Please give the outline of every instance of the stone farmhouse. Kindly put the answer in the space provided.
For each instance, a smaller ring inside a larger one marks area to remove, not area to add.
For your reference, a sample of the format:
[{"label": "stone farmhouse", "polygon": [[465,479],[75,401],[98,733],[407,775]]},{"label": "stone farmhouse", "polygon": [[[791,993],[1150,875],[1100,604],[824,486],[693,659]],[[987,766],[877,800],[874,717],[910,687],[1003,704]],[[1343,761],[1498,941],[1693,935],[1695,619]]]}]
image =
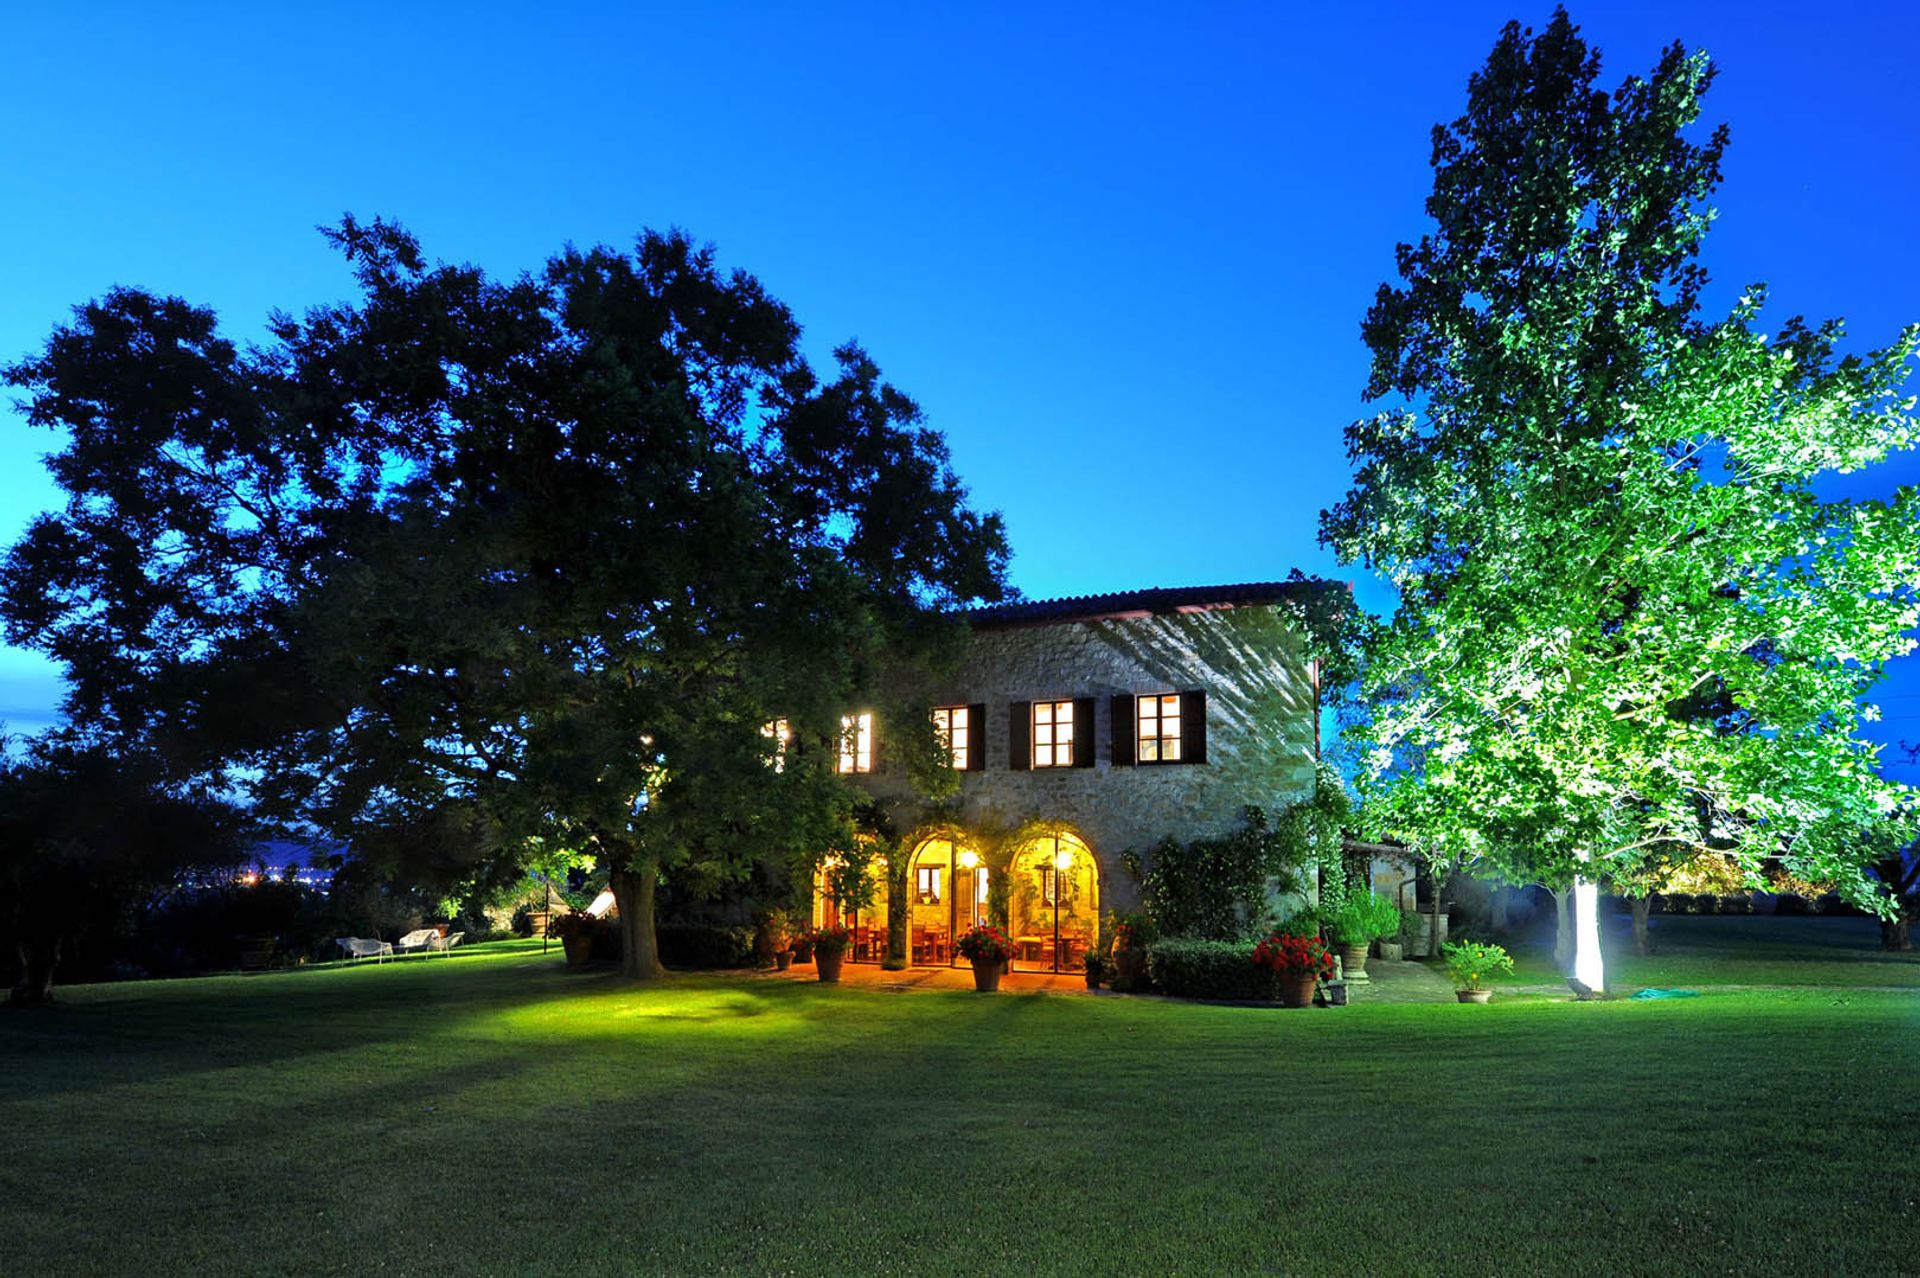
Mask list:
[{"label": "stone farmhouse", "polygon": [[916,806],[904,774],[888,767],[883,724],[867,709],[848,714],[838,764],[883,805],[913,815],[904,901],[877,882],[876,903],[860,915],[842,914],[824,891],[815,892],[814,923],[846,922],[854,932],[851,960],[877,962],[886,955],[891,911],[905,911],[906,959],[917,966],[954,964],[953,939],[976,920],[1005,916],[1018,949],[1014,970],[1074,971],[1096,938],[1102,911],[1138,908],[1136,889],[1121,860],[1169,836],[1183,842],[1237,830],[1250,803],[1274,810],[1311,795],[1320,748],[1318,675],[1288,606],[1329,585],[1295,581],[1168,589],[1014,603],[971,611],[967,653],[929,710],[948,742],[959,777],[959,793],[931,815]]}]

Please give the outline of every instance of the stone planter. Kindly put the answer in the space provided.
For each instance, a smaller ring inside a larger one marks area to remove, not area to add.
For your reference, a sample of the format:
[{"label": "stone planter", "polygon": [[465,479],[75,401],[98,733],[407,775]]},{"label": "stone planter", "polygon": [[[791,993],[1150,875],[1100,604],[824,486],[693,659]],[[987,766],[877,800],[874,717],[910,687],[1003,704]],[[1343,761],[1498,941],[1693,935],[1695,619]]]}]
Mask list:
[{"label": "stone planter", "polygon": [[999,989],[1001,978],[1006,969],[1005,960],[972,959],[971,961],[976,992],[994,992]]},{"label": "stone planter", "polygon": [[1349,980],[1336,980],[1327,983],[1326,988],[1328,1005],[1334,1007],[1348,1006],[1349,1001]]},{"label": "stone planter", "polygon": [[1284,1008],[1303,1008],[1311,1006],[1316,982],[1316,978],[1310,974],[1296,976],[1282,972],[1277,978],[1281,1003]]},{"label": "stone planter", "polygon": [[1387,962],[1396,962],[1403,961],[1403,945],[1398,941],[1380,940],[1377,944],[1379,960]]},{"label": "stone planter", "polygon": [[1457,999],[1461,1003],[1487,1004],[1493,991],[1482,989],[1476,990],[1469,989],[1456,991]]},{"label": "stone planter", "polygon": [[775,971],[785,971],[789,969],[794,955],[789,949],[775,952],[774,959]]},{"label": "stone planter", "polygon": [[841,972],[845,957],[845,951],[830,952],[816,948],[815,957],[818,979],[825,983],[839,983],[841,976]]},{"label": "stone planter", "polygon": [[1344,979],[1349,982],[1362,983],[1369,980],[1366,971],[1368,956],[1368,944],[1363,942],[1357,944],[1339,943],[1334,947],[1342,965]]}]

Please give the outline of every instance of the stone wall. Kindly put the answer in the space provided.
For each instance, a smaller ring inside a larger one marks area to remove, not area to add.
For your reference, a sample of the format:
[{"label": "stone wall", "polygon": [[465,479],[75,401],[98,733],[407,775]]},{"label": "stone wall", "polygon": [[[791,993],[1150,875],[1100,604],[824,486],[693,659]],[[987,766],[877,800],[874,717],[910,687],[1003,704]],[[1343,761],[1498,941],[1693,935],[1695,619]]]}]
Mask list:
[{"label": "stone wall", "polygon": [[[944,820],[994,841],[1031,822],[1059,823],[1084,840],[1100,865],[1102,909],[1135,909],[1138,895],[1119,865],[1123,851],[1143,851],[1167,835],[1183,842],[1236,830],[1248,803],[1274,810],[1310,796],[1314,779],[1317,706],[1308,666],[1295,634],[1270,605],[1253,605],[1141,617],[992,626],[975,630],[966,657],[937,704],[985,704],[985,769],[962,774],[959,795],[936,810],[916,803],[898,772],[888,772],[883,741],[870,787],[906,830]],[[1197,764],[1115,765],[1112,758],[1111,696],[1195,690],[1206,692],[1207,760]],[[1009,768],[1009,703],[1092,696],[1096,706],[1094,767],[1020,771]]]}]

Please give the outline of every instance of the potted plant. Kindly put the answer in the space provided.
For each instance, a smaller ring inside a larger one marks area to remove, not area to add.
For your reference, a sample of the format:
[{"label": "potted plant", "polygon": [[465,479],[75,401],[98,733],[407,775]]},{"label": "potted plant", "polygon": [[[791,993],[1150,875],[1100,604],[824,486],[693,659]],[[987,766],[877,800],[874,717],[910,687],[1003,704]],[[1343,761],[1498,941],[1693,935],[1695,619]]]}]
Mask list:
[{"label": "potted plant", "polygon": [[988,924],[974,924],[956,942],[956,951],[972,964],[976,990],[982,992],[996,991],[1013,952],[1012,942],[1003,930]]},{"label": "potted plant", "polygon": [[1316,982],[1332,978],[1334,970],[1334,954],[1315,936],[1298,936],[1275,933],[1260,942],[1255,948],[1253,962],[1274,972],[1279,984],[1282,1006],[1289,1008],[1302,1008],[1311,1005]]},{"label": "potted plant", "polygon": [[1098,990],[1105,973],[1105,960],[1096,949],[1089,949],[1084,958],[1086,988],[1090,990]]},{"label": "potted plant", "polygon": [[594,941],[599,930],[600,919],[583,911],[573,911],[553,918],[548,924],[548,935],[557,936],[562,940],[566,963],[573,967],[584,966],[590,959]]},{"label": "potted plant", "polygon": [[1487,1003],[1492,992],[1488,984],[1494,975],[1511,974],[1514,969],[1513,959],[1503,947],[1493,944],[1465,940],[1446,944],[1443,949],[1446,964],[1455,984],[1458,1001],[1465,1003]]},{"label": "potted plant", "polygon": [[1117,912],[1113,918],[1112,972],[1111,985],[1117,991],[1131,991],[1146,988],[1147,947],[1153,938],[1151,920],[1143,913]]},{"label": "potted plant", "polygon": [[1346,981],[1367,982],[1366,965],[1370,944],[1377,939],[1398,934],[1401,924],[1401,912],[1393,902],[1375,892],[1352,893],[1328,919],[1328,929],[1333,938]]},{"label": "potted plant", "polygon": [[801,965],[813,962],[814,939],[812,927],[806,923],[797,926],[792,939],[792,961]]},{"label": "potted plant", "polygon": [[[767,911],[761,916],[760,929],[765,938],[764,944],[776,971],[786,971],[793,960],[794,928],[792,918],[785,909],[774,908]],[[760,945],[760,937],[756,936],[756,945]]]},{"label": "potted plant", "polygon": [[817,968],[818,979],[822,982],[837,983],[840,979],[845,953],[851,941],[851,931],[843,924],[834,924],[812,930],[811,934],[812,948]]}]

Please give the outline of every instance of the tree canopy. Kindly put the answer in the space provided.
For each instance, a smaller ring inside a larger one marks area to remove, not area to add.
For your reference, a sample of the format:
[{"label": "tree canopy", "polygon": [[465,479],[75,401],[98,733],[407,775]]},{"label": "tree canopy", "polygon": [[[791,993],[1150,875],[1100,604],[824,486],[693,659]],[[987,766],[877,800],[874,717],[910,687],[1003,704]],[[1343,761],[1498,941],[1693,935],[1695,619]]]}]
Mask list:
[{"label": "tree canopy", "polygon": [[[832,376],[815,373],[790,310],[682,234],[645,234],[630,252],[566,249],[537,273],[502,282],[473,267],[432,264],[402,228],[347,219],[330,233],[361,289],[355,301],[273,318],[270,342],[244,350],[221,336],[209,310],[127,289],[81,308],[38,357],[8,370],[33,421],[68,434],[51,466],[69,501],[29,530],[0,575],[9,638],[44,648],[72,670],[71,714],[110,737],[142,732],[202,743],[269,811],[315,823],[369,851],[447,867],[514,866],[532,838],[589,851],[609,867],[628,927],[628,970],[655,972],[651,895],[663,872],[724,881],[763,859],[798,861],[852,845],[853,796],[832,768],[842,714],[860,705],[880,711],[905,759],[938,760],[925,710],[883,701],[952,650],[955,605],[1000,597],[1007,549],[1000,517],[971,510],[941,438],[856,344],[839,347]],[[766,732],[776,718],[791,726],[790,742]]]},{"label": "tree canopy", "polygon": [[1819,494],[1821,477],[1867,468],[1920,439],[1904,387],[1917,346],[1913,329],[1873,353],[1845,353],[1838,323],[1758,328],[1765,289],[1752,286],[1724,318],[1703,315],[1701,254],[1728,136],[1724,126],[1694,140],[1714,68],[1704,55],[1672,45],[1649,74],[1600,88],[1600,61],[1562,9],[1539,33],[1510,23],[1469,87],[1466,114],[1434,131],[1430,232],[1397,250],[1401,283],[1382,286],[1362,328],[1374,358],[1367,395],[1406,404],[1348,428],[1355,485],[1323,518],[1323,539],[1345,559],[1381,571],[1400,592],[1395,614],[1365,635],[1358,778],[1372,824],[1443,859],[1479,860],[1513,881],[1563,885],[1628,870],[1650,855],[1712,846],[1752,869],[1775,855],[1869,903],[1873,888],[1858,872],[1858,833],[1900,810],[1908,795],[1883,777],[1859,729],[1887,660],[1910,650],[1920,609],[1920,496],[1843,502]]}]

